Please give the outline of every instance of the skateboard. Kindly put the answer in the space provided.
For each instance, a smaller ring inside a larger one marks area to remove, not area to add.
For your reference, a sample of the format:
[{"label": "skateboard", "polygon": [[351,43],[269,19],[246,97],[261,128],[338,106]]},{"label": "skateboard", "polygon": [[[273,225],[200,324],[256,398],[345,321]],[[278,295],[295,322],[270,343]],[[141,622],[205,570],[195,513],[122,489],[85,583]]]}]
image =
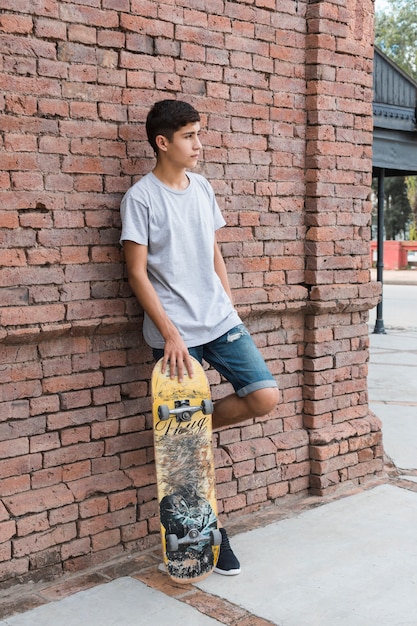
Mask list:
[{"label": "skateboard", "polygon": [[221,540],[221,534],[218,528],[212,436],[211,415],[213,411],[209,383],[202,367],[193,357],[193,378],[185,374],[180,384],[177,377],[170,379],[169,363],[165,372],[161,373],[162,359],[157,362],[152,372],[153,424],[154,444],[162,549],[166,571],[175,582],[184,584],[201,580],[211,573],[217,562]]}]

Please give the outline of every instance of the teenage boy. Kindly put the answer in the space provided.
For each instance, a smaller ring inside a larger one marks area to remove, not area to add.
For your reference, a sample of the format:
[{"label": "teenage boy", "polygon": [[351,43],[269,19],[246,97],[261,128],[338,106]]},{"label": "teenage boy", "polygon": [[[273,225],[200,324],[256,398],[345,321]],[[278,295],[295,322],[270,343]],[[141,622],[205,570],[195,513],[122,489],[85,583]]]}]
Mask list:
[{"label": "teenage boy", "polygon": [[[156,167],[128,190],[121,203],[122,231],[121,235],[130,285],[145,313],[143,331],[145,341],[152,347],[155,360],[163,357],[163,372],[169,362],[171,375],[177,375],[181,382],[185,371],[192,377],[192,364],[190,354],[200,361],[205,360],[232,384],[235,392],[215,402],[213,416],[213,428],[231,426],[248,419],[267,414],[276,406],[279,396],[276,382],[233,306],[225,264],[216,239],[216,231],[225,225],[212,188],[204,176],[188,171],[195,168],[201,155],[200,115],[192,106],[182,101],[164,100],[154,104],[147,117],[146,124],[147,138],[156,155]],[[221,528],[223,539],[216,571],[225,575],[240,574],[240,564],[230,547],[226,531]]]}]

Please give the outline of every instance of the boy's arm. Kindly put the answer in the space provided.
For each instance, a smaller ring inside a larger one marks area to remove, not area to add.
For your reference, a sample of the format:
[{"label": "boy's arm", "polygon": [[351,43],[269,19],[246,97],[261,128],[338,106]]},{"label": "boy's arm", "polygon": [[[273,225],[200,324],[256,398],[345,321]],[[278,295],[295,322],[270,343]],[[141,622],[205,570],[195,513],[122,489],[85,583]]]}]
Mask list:
[{"label": "boy's arm", "polygon": [[233,302],[231,289],[228,278],[227,271],[223,257],[218,243],[215,240],[214,249],[214,267],[216,272],[219,277],[222,284],[232,303]]},{"label": "boy's arm", "polygon": [[171,378],[177,370],[179,382],[183,381],[184,367],[190,376],[192,376],[192,364],[188,350],[176,327],[167,315],[154,288],[149,279],[147,271],[147,265],[148,251],[147,246],[126,240],[123,246],[128,275],[129,283],[139,303],[158,329],[165,341],[163,366],[161,371],[165,371],[167,363],[170,363]]}]

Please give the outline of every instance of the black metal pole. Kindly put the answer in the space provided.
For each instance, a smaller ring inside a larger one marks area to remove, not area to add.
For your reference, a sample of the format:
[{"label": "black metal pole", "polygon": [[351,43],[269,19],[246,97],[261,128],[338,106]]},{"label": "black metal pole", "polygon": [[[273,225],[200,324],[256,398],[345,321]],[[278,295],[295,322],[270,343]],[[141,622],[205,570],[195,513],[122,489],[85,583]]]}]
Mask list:
[{"label": "black metal pole", "polygon": [[376,315],[376,320],[374,330],[374,334],[386,334],[383,319],[383,274],[384,262],[383,258],[384,242],[384,186],[385,170],[382,168],[378,170],[378,195],[377,232],[377,281],[381,283],[381,299],[377,306]]}]

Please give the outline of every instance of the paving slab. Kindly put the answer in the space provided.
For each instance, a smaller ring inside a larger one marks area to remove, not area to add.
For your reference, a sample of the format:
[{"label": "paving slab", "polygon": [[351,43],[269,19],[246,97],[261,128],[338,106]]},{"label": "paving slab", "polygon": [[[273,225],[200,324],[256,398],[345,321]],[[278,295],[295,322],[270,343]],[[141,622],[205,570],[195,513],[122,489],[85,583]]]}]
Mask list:
[{"label": "paving slab", "polygon": [[234,537],[233,545],[242,562],[242,572],[238,579],[211,577],[198,585],[203,590],[242,605],[251,613],[262,617],[279,626],[368,626],[373,623],[382,626],[417,626],[417,543],[415,537],[417,522],[417,494],[389,485],[383,485],[366,492],[359,493],[303,513],[299,517],[281,521]]},{"label": "paving slab", "polygon": [[387,456],[399,470],[417,470],[417,333],[410,330],[402,331],[392,331],[385,334],[370,334],[370,357],[368,379],[368,384],[370,408],[380,419],[382,423],[383,441],[384,449]]},{"label": "paving slab", "polygon": [[383,443],[386,456],[390,459],[397,469],[402,471],[407,470],[413,470],[417,469],[417,406],[403,406],[380,403],[377,404],[370,402],[370,409],[378,416],[382,423]]},{"label": "paving slab", "polygon": [[195,611],[192,607],[167,596],[163,593],[151,588],[131,577],[124,577],[106,584],[100,585],[86,591],[82,591],[56,602],[52,602],[29,611],[0,621],[0,626],[55,626],[59,624],[66,626],[84,626],[88,625],[101,626],[162,626],[168,624],[187,626],[218,626],[220,622]]},{"label": "paving slab", "polygon": [[[417,317],[416,313],[417,303],[417,284],[397,283],[395,284],[385,284],[383,288],[382,309],[382,317],[385,329],[388,331],[391,329],[398,329],[405,330],[410,329],[417,330]],[[377,306],[369,312],[369,321],[370,327],[374,330],[376,318]],[[417,277],[417,273],[413,274]]]},{"label": "paving slab", "polygon": [[387,335],[370,333],[370,356],[368,378],[368,388],[371,401],[384,401],[388,402],[397,401],[401,403],[417,403],[417,386],[416,382],[417,370],[417,332],[407,331],[390,331]]},{"label": "paving slab", "polygon": [[417,476],[402,475],[398,477],[400,481],[401,480],[409,481],[417,483]]}]

